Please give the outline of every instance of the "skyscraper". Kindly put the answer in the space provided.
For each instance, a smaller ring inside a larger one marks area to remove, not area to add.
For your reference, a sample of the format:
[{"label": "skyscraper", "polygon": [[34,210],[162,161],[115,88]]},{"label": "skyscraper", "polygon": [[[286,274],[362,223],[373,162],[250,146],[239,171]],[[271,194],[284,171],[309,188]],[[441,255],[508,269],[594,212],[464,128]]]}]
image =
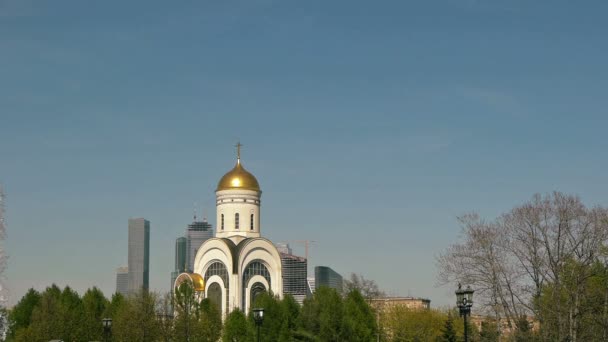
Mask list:
[{"label": "skyscraper", "polygon": [[336,289],[340,294],[343,289],[343,280],[342,276],[329,267],[325,266],[315,266],[315,288],[317,289],[321,286],[325,286]]},{"label": "skyscraper", "polygon": [[171,281],[170,286],[172,292],[173,286],[178,275],[186,271],[187,261],[187,238],[183,237],[178,237],[175,242],[175,261],[174,270],[171,274]]},{"label": "skyscraper", "polygon": [[[307,283],[307,260],[306,258],[280,252],[282,270],[283,288],[283,294],[291,294],[301,305],[308,294]],[[292,251],[287,244],[287,250]]]},{"label": "skyscraper", "polygon": [[214,237],[212,226],[204,217],[202,221],[197,221],[195,216],[193,222],[188,225],[185,236],[187,240],[186,270],[189,272],[192,272],[194,268],[194,260],[196,256],[197,250],[201,247],[202,243],[209,239]]},{"label": "skyscraper", "polygon": [[149,288],[149,250],[150,228],[150,222],[142,218],[136,218],[134,219],[129,219],[128,224],[128,292],[132,293],[140,290]]},{"label": "skyscraper", "polygon": [[126,296],[128,293],[128,267],[120,267],[116,269],[116,293],[120,293],[121,295]]}]

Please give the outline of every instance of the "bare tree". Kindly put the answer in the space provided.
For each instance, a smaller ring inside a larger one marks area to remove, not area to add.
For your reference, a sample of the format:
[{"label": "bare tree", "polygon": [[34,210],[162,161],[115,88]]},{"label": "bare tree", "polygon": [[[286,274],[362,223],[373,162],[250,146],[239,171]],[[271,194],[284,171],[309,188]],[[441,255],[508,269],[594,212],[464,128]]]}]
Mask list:
[{"label": "bare tree", "polygon": [[475,213],[460,216],[458,220],[462,227],[464,240],[462,243],[452,245],[442,254],[437,259],[439,270],[439,284],[446,284],[462,283],[472,285],[476,291],[476,296],[479,309],[486,312],[492,312],[499,318],[502,314],[507,320],[508,324],[512,325],[517,317],[523,313],[522,298],[515,292],[520,286],[520,274],[515,267],[508,263],[509,257],[504,247],[506,243],[504,235],[501,231],[501,227],[494,222],[487,222],[483,220]]},{"label": "bare tree", "polygon": [[379,289],[379,287],[374,280],[364,278],[364,276],[359,274],[351,273],[350,279],[344,281],[344,293],[347,294],[353,290],[358,290],[368,302],[372,299],[381,297],[385,296],[385,293]]},{"label": "bare tree", "polygon": [[[544,330],[544,339],[549,339],[577,341],[584,308],[583,301],[588,280],[603,269],[593,266],[599,262],[608,238],[608,217],[606,208],[596,207],[590,209],[584,206],[578,197],[555,192],[544,196],[536,195],[528,202],[511,210],[492,221],[484,221],[475,214],[469,214],[459,218],[463,231],[463,241],[451,246],[437,258],[440,284],[454,283],[458,281],[475,286],[478,300],[483,309],[494,311],[496,315],[503,314],[510,325],[523,315],[533,313],[542,326],[551,321],[550,328]],[[608,292],[606,292],[605,313],[608,320]]]}]

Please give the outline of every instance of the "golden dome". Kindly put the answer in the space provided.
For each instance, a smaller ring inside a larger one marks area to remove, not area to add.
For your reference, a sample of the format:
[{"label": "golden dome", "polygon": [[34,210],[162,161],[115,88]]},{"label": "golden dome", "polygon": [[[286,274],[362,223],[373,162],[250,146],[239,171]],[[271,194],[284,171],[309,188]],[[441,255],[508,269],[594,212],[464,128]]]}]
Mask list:
[{"label": "golden dome", "polygon": [[243,168],[240,162],[240,159],[237,159],[237,163],[234,168],[224,175],[219,182],[216,191],[224,190],[237,189],[260,191],[260,188],[257,179],[253,175]]},{"label": "golden dome", "polygon": [[181,273],[176,279],[174,286],[175,289],[178,289],[183,282],[189,282],[195,291],[200,292],[205,292],[205,282],[203,278],[200,274],[196,273]]}]

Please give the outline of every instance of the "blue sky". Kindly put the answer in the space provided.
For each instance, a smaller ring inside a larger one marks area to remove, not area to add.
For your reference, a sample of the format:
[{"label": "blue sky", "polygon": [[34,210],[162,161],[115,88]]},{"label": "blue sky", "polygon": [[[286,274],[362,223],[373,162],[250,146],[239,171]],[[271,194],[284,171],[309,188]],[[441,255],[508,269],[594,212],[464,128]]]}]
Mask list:
[{"label": "blue sky", "polygon": [[80,291],[97,284],[107,295],[114,290],[115,268],[127,263],[127,218],[144,216],[151,221],[151,288],[167,291],[173,264],[173,243],[191,220],[194,201],[215,224],[214,189],[220,177],[234,165],[234,142],[243,142],[243,165],[257,176],[263,190],[262,234],[274,241],[310,239],[318,242],[310,249],[312,265],[328,265],[344,275],[354,271],[375,280],[390,294],[429,297],[434,307],[453,303],[453,287],[436,287],[435,256],[459,238],[456,216],[474,210],[489,219],[530,198],[536,192],[562,191],[580,195],[587,205],[607,205],[606,160],[608,116],[608,30],[606,1],[431,0],[427,1],[184,1],[177,3],[153,1],[36,1],[0,0],[0,178],[7,196],[8,237],[4,244],[10,256],[6,277],[13,304],[32,286],[41,289],[53,283],[69,284]]}]

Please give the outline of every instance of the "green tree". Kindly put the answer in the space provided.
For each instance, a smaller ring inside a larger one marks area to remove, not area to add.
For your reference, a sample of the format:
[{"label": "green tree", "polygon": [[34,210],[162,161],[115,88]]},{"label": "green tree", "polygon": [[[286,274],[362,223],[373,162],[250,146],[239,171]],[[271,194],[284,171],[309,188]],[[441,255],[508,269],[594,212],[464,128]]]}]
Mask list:
[{"label": "green tree", "polygon": [[372,341],[377,335],[376,318],[371,308],[359,291],[355,289],[349,292],[344,302],[344,313],[342,325],[342,335],[349,338],[347,339],[354,342],[359,341],[363,342]]},{"label": "green tree", "polygon": [[516,322],[516,328],[515,332],[513,336],[516,342],[533,342],[535,339],[534,332],[533,334],[529,321],[525,315],[518,318]]},{"label": "green tree", "polygon": [[253,341],[252,327],[243,312],[237,309],[230,313],[227,317],[225,322],[223,332],[222,341],[227,342],[248,342]]},{"label": "green tree", "polygon": [[280,341],[293,341],[299,328],[298,325],[299,321],[300,309],[300,305],[296,301],[292,295],[286,294],[280,302],[281,307],[283,315],[283,320],[280,335]]},{"label": "green tree", "polygon": [[86,333],[84,324],[85,320],[83,303],[78,293],[68,286],[67,285],[61,293],[60,298],[59,313],[58,317],[60,321],[61,333],[61,339],[65,341],[79,341],[86,340]]},{"label": "green tree", "polygon": [[210,299],[203,299],[197,306],[197,317],[198,321],[196,322],[194,338],[198,341],[206,341],[213,342],[218,341],[221,335],[222,327],[222,323],[221,314],[216,305],[213,304]]},{"label": "green tree", "polygon": [[107,305],[104,311],[103,316],[106,318],[115,318],[116,314],[125,303],[125,298],[122,294],[118,293],[114,293],[111,299]]},{"label": "green tree", "polygon": [[448,314],[448,316],[445,322],[444,327],[442,331],[442,337],[441,341],[444,342],[456,342],[457,340],[457,336],[454,327],[453,319],[451,314]]},{"label": "green tree", "polygon": [[82,303],[84,311],[83,321],[83,325],[85,336],[85,340],[89,341],[102,340],[103,336],[103,326],[102,321],[103,315],[109,303],[103,293],[98,288],[94,287],[86,291],[82,298]]},{"label": "green tree", "polygon": [[220,338],[222,329],[221,314],[215,305],[208,299],[204,299],[199,302],[196,297],[196,293],[190,283],[183,282],[175,292],[175,296],[176,316],[174,322],[174,337],[176,341],[216,341]]},{"label": "green tree", "polygon": [[305,300],[301,312],[300,319],[302,327],[307,331],[318,338],[323,341],[341,341],[341,331],[343,316],[343,304],[341,296],[334,289],[323,286],[316,290],[312,298]]},{"label": "green tree", "polygon": [[479,334],[480,340],[480,342],[495,342],[499,340],[499,332],[496,323],[494,322],[483,321],[481,324],[481,330]]},{"label": "green tree", "polygon": [[145,342],[157,340],[160,335],[160,330],[156,316],[157,296],[145,290],[142,290],[126,298],[125,302],[118,309],[115,316],[112,328],[113,337],[115,341],[134,342]]},{"label": "green tree", "polygon": [[61,321],[56,318],[59,316],[61,291],[54,283],[42,293],[40,300],[32,312],[30,324],[27,329],[19,331],[16,336],[16,341],[42,341],[62,338],[62,330]]},{"label": "green tree", "polygon": [[184,282],[175,290],[174,297],[176,316],[174,320],[174,336],[176,341],[189,341],[194,334],[194,330],[197,320],[197,305],[194,288],[188,282]]},{"label": "green tree", "polygon": [[[281,340],[281,331],[285,322],[287,321],[287,316],[277,297],[268,292],[263,292],[256,297],[252,307],[259,308],[264,308],[264,320],[262,325],[260,328],[262,341],[266,341],[275,342]],[[250,325],[255,326],[252,312],[250,312],[249,317]]]},{"label": "green tree", "polygon": [[9,328],[7,336],[8,339],[14,339],[17,331],[27,329],[31,322],[31,318],[33,310],[38,304],[41,298],[41,294],[32,288],[31,287],[28,291],[12,309],[9,313],[8,317],[9,323]]}]

